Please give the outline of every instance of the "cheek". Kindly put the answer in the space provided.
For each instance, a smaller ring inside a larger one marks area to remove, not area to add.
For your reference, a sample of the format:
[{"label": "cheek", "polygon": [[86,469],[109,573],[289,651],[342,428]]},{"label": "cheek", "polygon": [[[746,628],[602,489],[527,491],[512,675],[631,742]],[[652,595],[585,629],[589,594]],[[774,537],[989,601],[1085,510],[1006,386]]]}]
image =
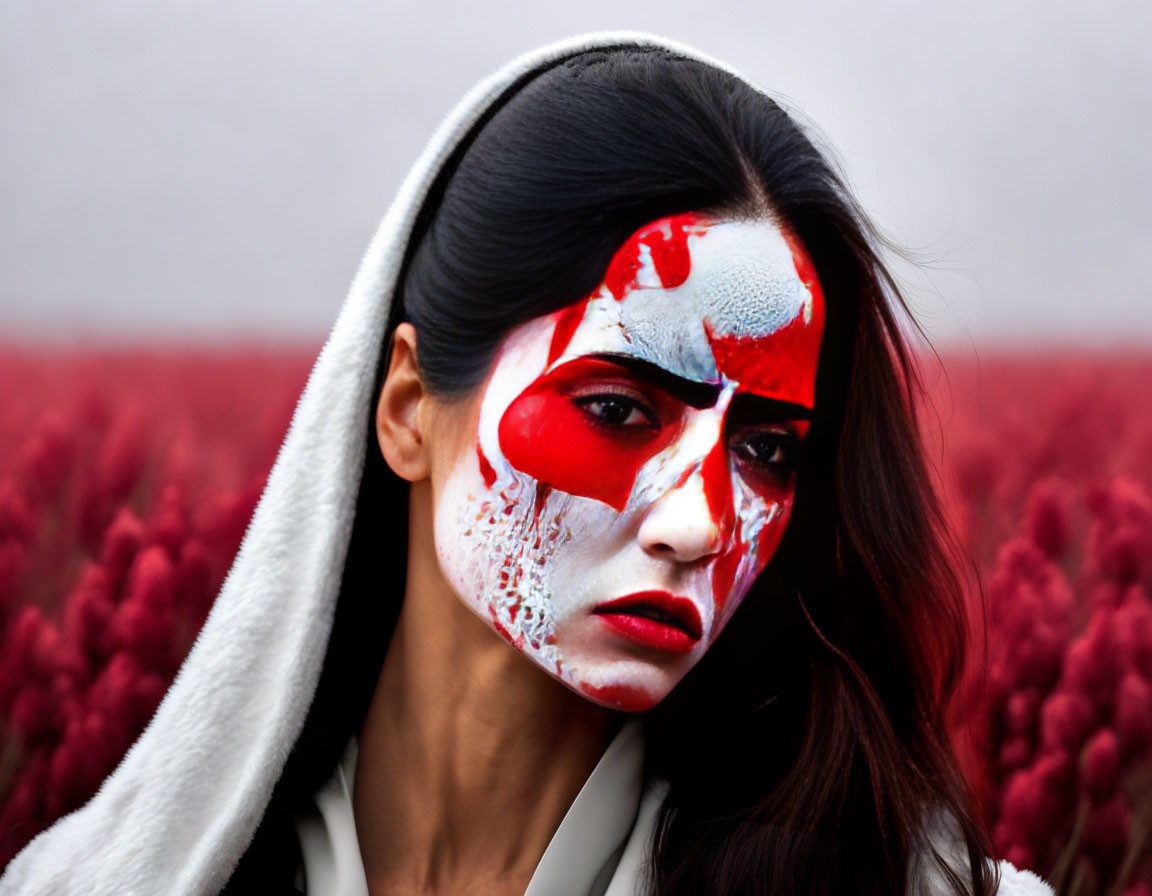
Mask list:
[{"label": "cheek", "polygon": [[712,592],[719,628],[732,614],[777,550],[790,518],[793,495],[791,490],[774,489],[750,494],[746,487],[737,490],[743,493],[742,507],[732,510],[735,520],[734,531],[726,549],[716,560],[712,580]]},{"label": "cheek", "polygon": [[501,419],[498,430],[501,452],[514,469],[561,492],[602,502],[621,512],[626,505],[641,467],[675,440],[678,428],[671,424],[631,434],[612,433],[598,425],[563,393],[549,386],[528,389],[511,404]]},{"label": "cheek", "polygon": [[572,623],[587,613],[589,601],[589,571],[621,549],[624,517],[600,502],[571,496],[518,472],[502,477],[498,484],[487,485],[482,470],[464,462],[451,474],[435,506],[434,523],[436,548],[441,570],[462,601],[508,642],[554,676],[572,683],[574,672],[569,642]]},{"label": "cheek", "polygon": [[787,498],[771,505],[770,517],[761,527],[756,537],[755,552],[757,567],[757,575],[764,568],[774,555],[779,546],[791,515],[792,499],[789,495]]},{"label": "cheek", "polygon": [[526,479],[506,482],[499,490],[483,486],[475,472],[461,465],[449,479],[435,509],[434,530],[437,555],[443,574],[461,599],[515,647],[531,655],[551,670],[555,663],[555,628],[552,601],[554,573],[570,552],[571,533],[565,518],[568,502],[545,487]]}]

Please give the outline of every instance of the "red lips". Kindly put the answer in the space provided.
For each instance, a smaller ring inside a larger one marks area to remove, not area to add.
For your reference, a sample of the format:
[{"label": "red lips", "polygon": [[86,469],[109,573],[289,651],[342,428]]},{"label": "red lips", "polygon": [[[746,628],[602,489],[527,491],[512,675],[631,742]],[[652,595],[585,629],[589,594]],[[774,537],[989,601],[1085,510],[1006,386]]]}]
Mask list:
[{"label": "red lips", "polygon": [[691,650],[702,638],[702,625],[699,613],[693,602],[665,591],[644,591],[608,601],[597,606],[593,612],[618,633],[635,642],[655,649],[672,652],[685,652]]}]

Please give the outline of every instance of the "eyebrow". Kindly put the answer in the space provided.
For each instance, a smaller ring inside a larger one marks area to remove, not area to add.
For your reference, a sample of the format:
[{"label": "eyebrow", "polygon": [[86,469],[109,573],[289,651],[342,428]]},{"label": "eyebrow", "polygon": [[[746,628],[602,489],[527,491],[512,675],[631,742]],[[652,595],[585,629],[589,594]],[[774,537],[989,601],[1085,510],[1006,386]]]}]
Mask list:
[{"label": "eyebrow", "polygon": [[[701,409],[714,406],[720,391],[720,385],[699,382],[681,377],[656,364],[632,355],[616,353],[598,353],[589,356],[612,363],[631,371],[647,382],[662,389],[674,397],[695,408]],[[779,422],[793,420],[811,420],[812,410],[800,404],[749,393],[736,393],[729,410],[729,416],[737,422]]]},{"label": "eyebrow", "polygon": [[812,410],[800,404],[750,393],[737,393],[734,397],[729,409],[729,420],[740,423],[780,422],[800,420],[810,421],[813,415]]}]

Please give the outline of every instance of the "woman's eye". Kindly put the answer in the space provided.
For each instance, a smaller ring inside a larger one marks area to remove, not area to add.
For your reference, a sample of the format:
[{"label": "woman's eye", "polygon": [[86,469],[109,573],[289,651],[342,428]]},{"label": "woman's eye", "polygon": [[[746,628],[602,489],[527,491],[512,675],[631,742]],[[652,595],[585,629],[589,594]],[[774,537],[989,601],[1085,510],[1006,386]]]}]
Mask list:
[{"label": "woman's eye", "polygon": [[768,430],[745,435],[735,442],[733,447],[737,455],[745,462],[761,468],[780,478],[788,478],[796,468],[799,440],[793,433],[776,430]]},{"label": "woman's eye", "polygon": [[602,423],[612,427],[651,427],[656,425],[655,415],[636,400],[627,396],[615,394],[602,394],[579,398],[576,402],[579,407]]}]

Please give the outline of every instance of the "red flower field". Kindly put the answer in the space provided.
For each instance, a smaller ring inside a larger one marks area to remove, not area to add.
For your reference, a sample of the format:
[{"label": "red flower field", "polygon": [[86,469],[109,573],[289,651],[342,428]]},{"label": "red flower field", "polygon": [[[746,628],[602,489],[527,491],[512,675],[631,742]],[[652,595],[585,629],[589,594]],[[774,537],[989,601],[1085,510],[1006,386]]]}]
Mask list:
[{"label": "red flower field", "polygon": [[[1044,874],[1062,895],[1152,896],[1152,576],[1152,357],[1003,356],[989,360],[955,359],[929,369],[932,396],[923,424],[952,519],[973,560],[969,580],[975,630],[987,643],[987,664],[975,666],[955,711],[955,733],[1003,857]],[[82,354],[0,350],[0,618],[0,868],[38,831],[87,800],[144,727],[201,625],[240,541],[312,361],[312,350]]]},{"label": "red flower field", "polygon": [[925,415],[925,427],[939,454],[951,518],[975,562],[970,583],[977,629],[987,637],[987,667],[973,669],[968,689],[956,707],[956,736],[986,806],[998,852],[1019,866],[1039,870],[1061,894],[1152,894],[1152,507],[1152,358],[1020,357],[947,364],[933,391],[937,413]]}]

